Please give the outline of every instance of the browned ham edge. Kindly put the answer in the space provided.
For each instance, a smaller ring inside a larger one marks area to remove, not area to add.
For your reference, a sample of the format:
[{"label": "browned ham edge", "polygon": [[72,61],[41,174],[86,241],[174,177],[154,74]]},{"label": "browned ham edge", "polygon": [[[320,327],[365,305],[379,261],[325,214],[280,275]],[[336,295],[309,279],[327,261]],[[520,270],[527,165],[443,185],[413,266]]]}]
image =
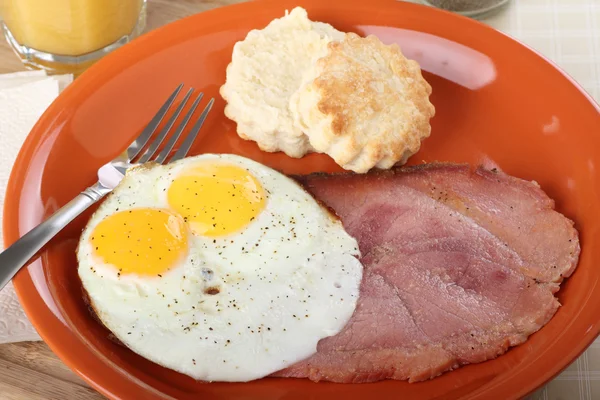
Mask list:
[{"label": "browned ham edge", "polygon": [[552,318],[560,304],[554,296],[561,281],[575,270],[580,251],[578,234],[570,220],[554,210],[554,202],[534,183],[515,178],[498,171],[453,164],[429,164],[421,166],[364,174],[312,175],[298,178],[307,190],[337,213],[349,233],[357,239],[365,268],[360,297],[353,317],[339,334],[319,341],[317,354],[273,375],[339,382],[371,382],[386,379],[417,381],[427,380],[462,365],[492,359],[524,341]]}]

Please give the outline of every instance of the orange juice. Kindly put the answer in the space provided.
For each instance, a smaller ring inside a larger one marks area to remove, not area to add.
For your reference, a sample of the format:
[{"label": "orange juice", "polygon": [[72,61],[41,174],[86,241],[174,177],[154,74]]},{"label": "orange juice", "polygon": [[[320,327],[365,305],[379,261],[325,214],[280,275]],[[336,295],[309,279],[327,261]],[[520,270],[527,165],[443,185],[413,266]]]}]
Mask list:
[{"label": "orange juice", "polygon": [[0,14],[13,37],[21,45],[39,51],[56,55],[77,56],[96,51],[105,47],[115,42],[124,36],[128,36],[134,31],[145,0],[0,0]]}]

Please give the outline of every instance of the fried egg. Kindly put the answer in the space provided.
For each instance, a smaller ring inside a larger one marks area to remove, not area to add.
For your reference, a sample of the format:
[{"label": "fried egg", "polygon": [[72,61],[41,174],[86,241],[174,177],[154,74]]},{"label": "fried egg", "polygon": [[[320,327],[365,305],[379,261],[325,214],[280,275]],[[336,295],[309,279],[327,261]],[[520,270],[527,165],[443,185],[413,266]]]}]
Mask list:
[{"label": "fried egg", "polygon": [[181,160],[168,165],[146,165],[131,169],[119,185],[92,216],[81,236],[77,252],[79,275],[92,307],[100,320],[122,343],[138,354],[158,364],[203,381],[248,381],[266,376],[314,354],[320,339],[337,334],[349,320],[356,306],[362,273],[357,242],[344,229],[340,221],[325,209],[293,180],[263,165],[239,156],[206,154]]}]

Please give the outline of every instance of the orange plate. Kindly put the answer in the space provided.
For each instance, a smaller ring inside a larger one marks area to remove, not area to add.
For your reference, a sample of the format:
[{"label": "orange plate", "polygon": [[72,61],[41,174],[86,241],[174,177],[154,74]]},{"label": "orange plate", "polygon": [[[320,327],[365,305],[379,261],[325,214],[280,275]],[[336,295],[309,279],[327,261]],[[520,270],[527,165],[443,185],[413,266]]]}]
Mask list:
[{"label": "orange plate", "polygon": [[370,384],[332,384],[293,379],[265,379],[243,384],[204,384],[156,365],[115,344],[88,313],[76,273],[75,245],[89,213],[72,224],[25,270],[21,271],[14,281],[21,302],[38,332],[63,361],[106,396],[114,398],[162,398],[171,396],[180,399],[236,398],[253,399],[353,398],[400,396],[405,399],[508,398],[522,396],[545,383],[570,363],[597,337],[600,327],[600,188],[596,168],[600,166],[600,109],[573,81],[533,51],[480,23],[423,6],[384,0],[255,1],[199,14],[151,32],[100,61],[69,86],[40,119],[21,150],[10,180],[4,215],[5,240],[8,245],[94,181],[97,168],[121,152],[140,131],[174,87],[182,81],[218,99],[192,152],[228,152],[243,155],[288,173],[338,170],[328,156],[312,155],[299,160],[259,151],[255,144],[238,139],[234,124],[223,116],[224,103],[218,94],[235,41],[242,40],[250,29],[259,28],[299,3],[307,8],[311,18],[332,23],[337,29],[377,35],[385,42],[398,42],[409,57],[419,60],[433,89],[432,101],[437,108],[432,135],[412,161],[495,162],[509,174],[536,181],[557,203],[557,209],[575,221],[581,235],[583,249],[578,269],[558,293],[562,306],[550,323],[524,343],[495,360],[458,369],[433,380],[415,384],[393,381]]}]

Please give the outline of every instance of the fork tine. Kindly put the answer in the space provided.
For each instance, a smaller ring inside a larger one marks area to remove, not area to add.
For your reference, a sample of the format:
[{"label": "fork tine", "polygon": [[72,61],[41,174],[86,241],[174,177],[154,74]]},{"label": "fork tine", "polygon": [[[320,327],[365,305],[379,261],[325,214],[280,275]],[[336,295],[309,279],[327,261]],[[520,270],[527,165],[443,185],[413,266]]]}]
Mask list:
[{"label": "fork tine", "polygon": [[186,94],[182,101],[166,124],[158,135],[152,142],[146,150],[141,157],[136,163],[144,163],[148,161],[154,154],[160,145],[164,140],[166,136],[176,121],[191,95],[192,95],[194,89],[190,88]]},{"label": "fork tine", "polygon": [[174,134],[170,138],[166,145],[160,153],[155,159],[154,162],[162,164],[170,154],[172,150],[182,133],[196,109],[199,103],[202,99],[204,94],[200,93],[192,104],[192,105]]},{"label": "fork tine", "polygon": [[196,137],[204,122],[214,103],[214,98],[212,98],[207,105],[200,116],[198,120],[190,132],[185,139],[181,146],[169,162],[176,161],[185,157],[190,149]]},{"label": "fork tine", "polygon": [[127,155],[129,160],[134,159],[146,145],[168,111],[184,84],[180,84],[163,105],[142,132],[127,149]]}]

